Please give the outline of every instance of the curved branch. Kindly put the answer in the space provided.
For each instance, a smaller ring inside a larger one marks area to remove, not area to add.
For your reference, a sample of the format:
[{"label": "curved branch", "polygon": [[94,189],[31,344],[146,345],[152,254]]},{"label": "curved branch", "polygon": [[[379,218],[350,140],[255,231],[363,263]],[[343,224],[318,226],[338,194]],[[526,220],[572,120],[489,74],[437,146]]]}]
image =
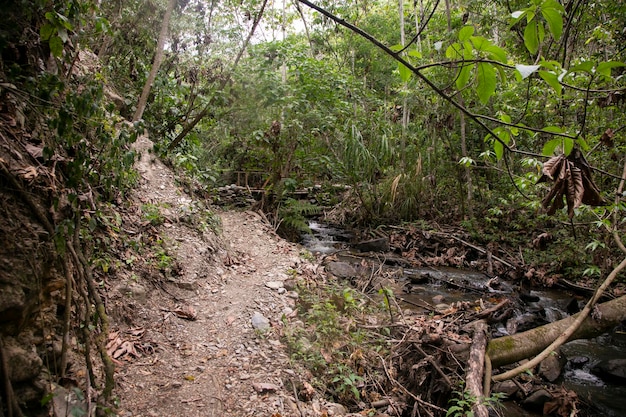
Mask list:
[{"label": "curved branch", "polygon": [[626,258],[624,258],[620,264],[614,268],[604,281],[596,290],[594,294],[570,326],[552,343],[533,359],[509,371],[491,377],[493,381],[501,381],[510,379],[527,370],[533,368],[546,358],[556,349],[568,341],[573,334],[578,330],[582,323],[586,320],[593,308],[604,292],[623,269],[626,268]]},{"label": "curved branch", "polygon": [[421,26],[418,31],[414,36],[402,49],[398,51],[398,53],[402,53],[403,52],[412,44],[416,42],[416,41],[423,32],[426,27],[432,18],[440,2],[440,0],[437,0],[431,11],[431,12],[427,19]]}]

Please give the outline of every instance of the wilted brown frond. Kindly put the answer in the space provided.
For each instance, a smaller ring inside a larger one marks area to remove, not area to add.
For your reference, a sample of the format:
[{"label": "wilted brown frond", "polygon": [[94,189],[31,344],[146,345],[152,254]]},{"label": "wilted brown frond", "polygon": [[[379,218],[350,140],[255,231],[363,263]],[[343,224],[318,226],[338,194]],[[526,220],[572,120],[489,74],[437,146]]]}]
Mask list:
[{"label": "wilted brown frond", "polygon": [[606,204],[598,188],[593,181],[591,175],[591,169],[581,152],[575,148],[568,157],[561,155],[553,157],[544,163],[542,176],[538,181],[538,183],[550,180],[555,181],[549,193],[542,199],[542,206],[546,210],[548,215],[552,215],[558,210],[565,206],[564,197],[567,204],[569,218],[571,219],[574,214],[574,210],[584,204],[592,206],[600,206]]}]

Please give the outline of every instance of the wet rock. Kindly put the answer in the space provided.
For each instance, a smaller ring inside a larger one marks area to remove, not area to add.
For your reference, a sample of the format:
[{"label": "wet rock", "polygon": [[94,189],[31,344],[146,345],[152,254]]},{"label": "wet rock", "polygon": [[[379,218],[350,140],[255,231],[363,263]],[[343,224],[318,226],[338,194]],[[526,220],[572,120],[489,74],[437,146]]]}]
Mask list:
[{"label": "wet rock", "polygon": [[353,266],[348,263],[344,262],[331,262],[326,265],[326,271],[332,275],[338,278],[349,279],[357,276],[357,271]]},{"label": "wet rock", "polygon": [[539,389],[528,396],[521,404],[525,409],[538,412],[542,412],[545,403],[553,398],[551,394],[547,390],[543,389]]},{"label": "wet rock", "polygon": [[361,252],[389,252],[389,239],[385,237],[384,238],[380,238],[363,241],[357,243],[352,246],[356,249]]},{"label": "wet rock", "polygon": [[557,351],[551,354],[539,364],[539,375],[549,382],[553,382],[557,380],[561,374],[564,367],[567,361],[566,358]]},{"label": "wet rock", "polygon": [[255,312],[252,317],[251,320],[252,325],[254,329],[261,330],[265,330],[269,328],[270,326],[270,321],[264,315],[259,312]]},{"label": "wet rock", "polygon": [[589,362],[589,358],[585,356],[576,356],[569,358],[569,366],[573,369],[579,369],[583,368],[583,366]]},{"label": "wet rock", "polygon": [[506,394],[507,398],[513,398],[515,394],[519,391],[518,385],[514,382],[510,380],[499,382],[493,385],[492,390],[494,392],[502,393]]},{"label": "wet rock", "polygon": [[593,367],[592,372],[596,375],[603,379],[603,380],[621,384],[626,384],[626,359],[612,359],[603,361]]}]

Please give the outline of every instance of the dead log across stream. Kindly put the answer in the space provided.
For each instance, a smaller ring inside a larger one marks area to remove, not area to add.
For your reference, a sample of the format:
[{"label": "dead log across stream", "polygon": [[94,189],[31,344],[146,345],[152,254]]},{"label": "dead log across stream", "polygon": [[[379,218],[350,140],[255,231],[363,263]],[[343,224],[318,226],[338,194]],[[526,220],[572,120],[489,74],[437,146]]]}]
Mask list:
[{"label": "dead log across stream", "polygon": [[[539,354],[567,329],[577,318],[578,314],[514,335],[497,338],[490,341],[487,348],[487,352],[494,368],[516,362]],[[573,340],[598,336],[618,325],[626,319],[626,295],[622,297],[597,305],[592,316],[587,318],[580,327],[568,340]]]}]

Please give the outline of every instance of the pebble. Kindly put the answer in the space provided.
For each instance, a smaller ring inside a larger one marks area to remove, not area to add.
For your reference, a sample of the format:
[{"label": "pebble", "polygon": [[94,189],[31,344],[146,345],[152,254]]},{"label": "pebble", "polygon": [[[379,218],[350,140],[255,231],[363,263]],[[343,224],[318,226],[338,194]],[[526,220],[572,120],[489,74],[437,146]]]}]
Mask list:
[{"label": "pebble", "polygon": [[269,281],[265,283],[265,286],[271,289],[273,289],[277,290],[284,289],[283,282],[284,281]]},{"label": "pebble", "polygon": [[252,317],[251,321],[254,329],[262,330],[266,330],[270,327],[270,323],[268,319],[262,314],[258,312],[255,312]]}]

